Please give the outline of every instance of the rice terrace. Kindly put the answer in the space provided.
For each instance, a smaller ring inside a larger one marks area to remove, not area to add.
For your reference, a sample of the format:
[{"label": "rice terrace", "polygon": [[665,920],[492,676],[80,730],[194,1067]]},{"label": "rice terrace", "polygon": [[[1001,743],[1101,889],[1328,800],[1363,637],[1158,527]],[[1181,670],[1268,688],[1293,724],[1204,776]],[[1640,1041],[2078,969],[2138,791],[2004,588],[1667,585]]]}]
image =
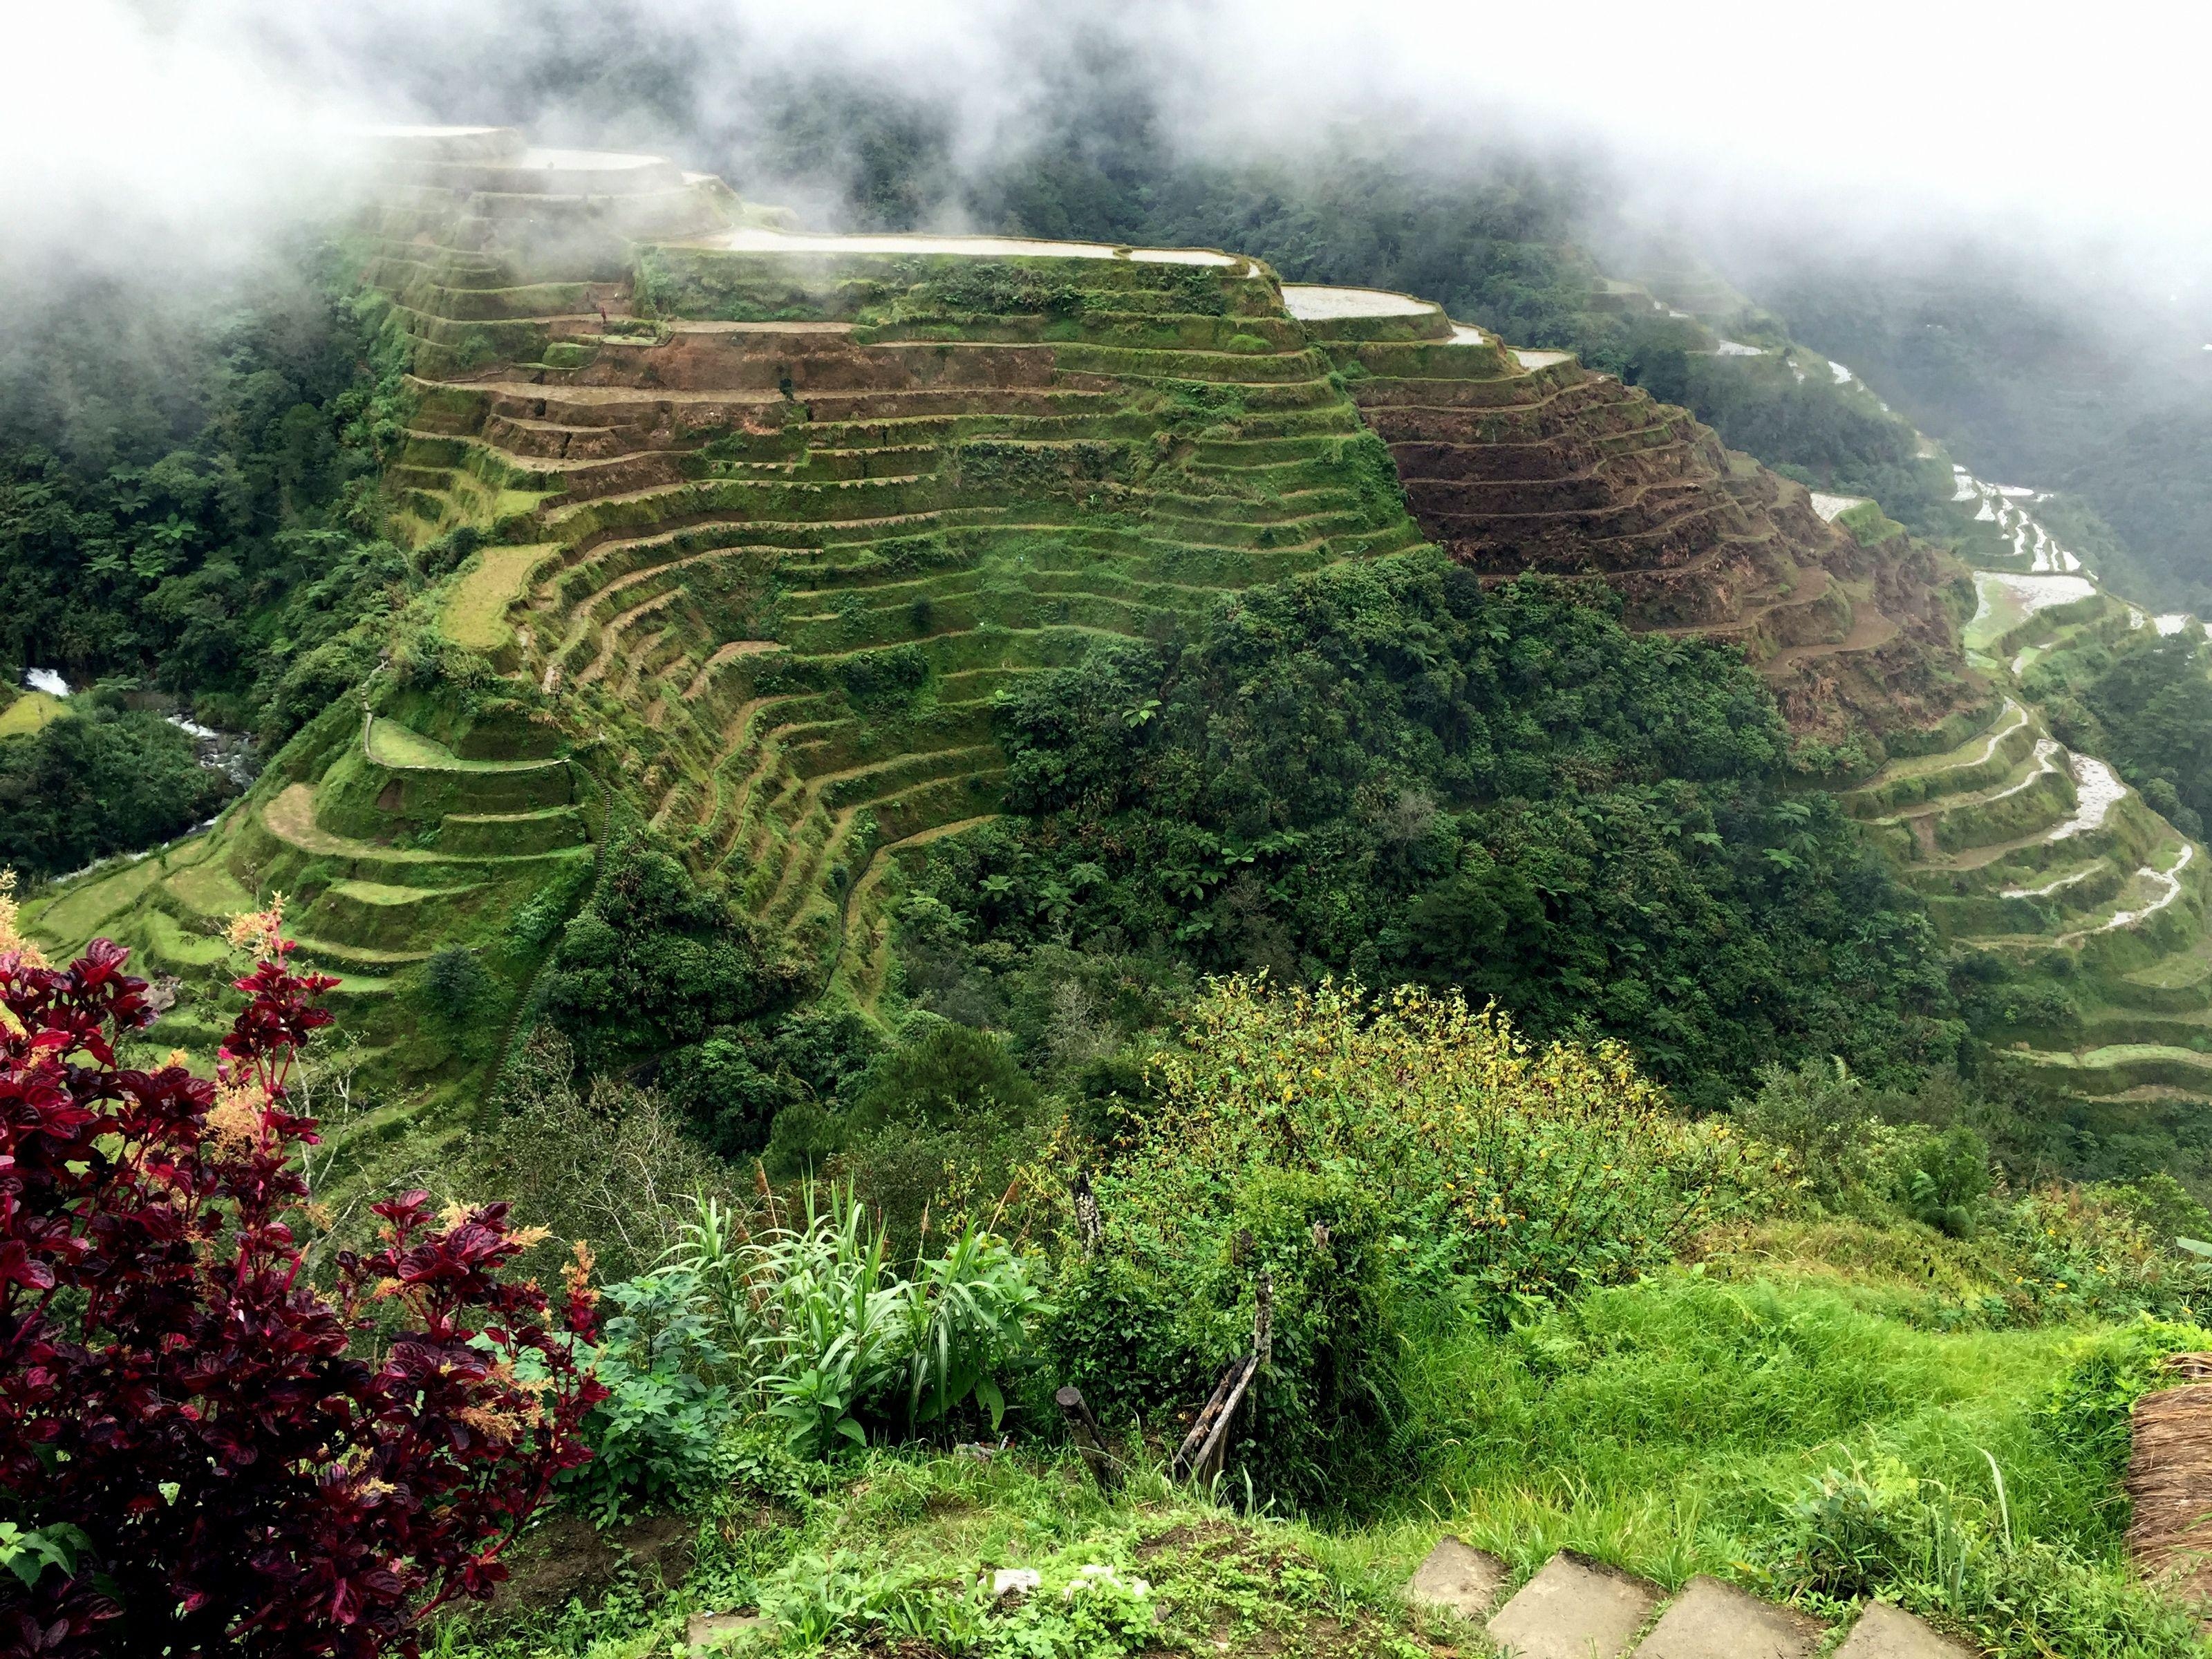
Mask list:
[{"label": "rice terrace", "polygon": [[[1527,75],[1533,20],[1484,13],[1480,59],[1441,63],[1407,21],[1222,4],[1181,17],[789,11],[752,0],[433,18],[380,0],[345,16],[103,1],[34,25],[57,61],[105,38],[140,161],[52,141],[66,77],[25,94],[0,380],[0,1654],[1060,1659],[1304,1655],[1402,1659],[2159,1659],[2212,1651],[2212,572],[2202,537],[2212,309],[2182,210],[2038,193],[2075,155],[2036,133],[1996,149],[1914,59],[1815,134],[1731,44],[1710,65],[1626,9],[1600,20],[1572,86]],[[2116,159],[2166,120],[2104,55],[2143,46],[2124,17],[2088,25],[2066,120]],[[1871,63],[1853,25],[1774,17],[1797,63]]]}]

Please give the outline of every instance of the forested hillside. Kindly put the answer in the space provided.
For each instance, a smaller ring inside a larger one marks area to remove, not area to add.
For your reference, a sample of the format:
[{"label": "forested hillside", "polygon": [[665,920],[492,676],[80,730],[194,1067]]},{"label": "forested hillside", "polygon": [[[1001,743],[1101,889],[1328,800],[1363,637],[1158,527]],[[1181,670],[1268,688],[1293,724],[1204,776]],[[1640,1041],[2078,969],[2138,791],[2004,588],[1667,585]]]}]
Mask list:
[{"label": "forested hillside", "polygon": [[65,706],[33,690],[0,714],[0,865],[47,877],[171,839],[232,795],[250,759],[215,766],[161,712],[273,748],[374,667],[393,606],[419,571],[385,537],[375,427],[395,369],[387,349],[376,362],[378,307],[363,307],[328,247],[311,246],[246,274],[175,286],[96,270],[14,270],[15,300],[0,323],[0,679],[15,697],[28,668],[56,674],[81,694]]}]

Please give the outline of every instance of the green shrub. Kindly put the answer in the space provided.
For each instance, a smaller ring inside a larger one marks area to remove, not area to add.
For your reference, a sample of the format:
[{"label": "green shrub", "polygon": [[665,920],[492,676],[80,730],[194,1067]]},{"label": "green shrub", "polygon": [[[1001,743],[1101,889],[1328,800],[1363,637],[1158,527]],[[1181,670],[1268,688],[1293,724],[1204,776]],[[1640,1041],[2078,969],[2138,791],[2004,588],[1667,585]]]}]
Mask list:
[{"label": "green shrub", "polygon": [[586,1421],[584,1436],[593,1454],[592,1461],[563,1474],[559,1482],[604,1526],[631,1503],[662,1504],[702,1486],[718,1474],[720,1443],[734,1414],[728,1389],[708,1380],[729,1358],[709,1335],[708,1308],[696,1274],[675,1269],[608,1285],[603,1294],[619,1310],[605,1320],[603,1342],[590,1356],[597,1376],[611,1391]]},{"label": "green shrub", "polygon": [[1790,1153],[1807,1194],[1826,1207],[1838,1208],[1863,1190],[1883,1139],[1882,1126],[1872,1113],[1861,1085],[1840,1059],[1805,1059],[1794,1072],[1771,1063],[1760,1070],[1759,1093],[1737,1103],[1733,1115],[1748,1133]]},{"label": "green shrub", "polygon": [[963,1127],[976,1133],[1021,1119],[1036,1103],[1039,1092],[1001,1040],[989,1033],[946,1021],[931,1019],[912,1039],[884,1053],[865,1076],[848,1118],[854,1132],[869,1133],[886,1128]]},{"label": "green shrub", "polygon": [[1992,1653],[2027,1659],[2060,1653],[2084,1659],[2139,1659],[2201,1652],[2191,1613],[2055,1540],[2015,1536],[2008,1495],[1993,1459],[1986,1495],[1964,1493],[1886,1460],[1868,1467],[1856,1461],[1812,1479],[1790,1506],[1796,1568],[1802,1585],[1841,1599],[1877,1594],[1963,1628]]},{"label": "green shrub", "polygon": [[743,1240],[727,1213],[713,1202],[700,1202],[675,1259],[699,1285],[720,1339],[740,1360],[753,1399],[784,1424],[793,1450],[822,1455],[843,1441],[864,1445],[871,1436],[906,1435],[967,1415],[984,1414],[995,1431],[1006,1408],[1006,1384],[1028,1362],[1029,1328],[1042,1304],[1028,1263],[1001,1240],[971,1226],[936,1256],[918,1261],[910,1277],[886,1266],[886,1235],[847,1186],[820,1189],[808,1182],[796,1224]]},{"label": "green shrub", "polygon": [[432,955],[423,971],[423,991],[428,1005],[438,1016],[450,1024],[465,1024],[494,988],[491,977],[469,947],[457,944],[443,946]]},{"label": "green shrub", "polygon": [[659,1082],[672,1102],[701,1130],[717,1152],[728,1158],[759,1152],[768,1146],[776,1115],[792,1103],[795,1091],[790,1080],[762,1069],[757,1054],[736,1030],[721,1027],[702,1042],[672,1050],[662,1064]]},{"label": "green shrub", "polygon": [[2175,1353],[2212,1350],[2212,1331],[2193,1323],[2175,1323],[2143,1315],[2131,1323],[2083,1338],[2067,1371],[2052,1390],[2041,1418],[2045,1430],[2060,1446],[2104,1472],[2116,1486],[2124,1472],[2130,1452],[2130,1415],[2136,1401],[2169,1379],[2161,1363]]},{"label": "green shrub", "polygon": [[1666,1261],[1702,1230],[1765,1203],[1777,1184],[1771,1159],[1721,1122],[1677,1119],[1616,1046],[1529,1048],[1499,1016],[1409,988],[1378,1002],[1347,988],[1273,994],[1259,981],[1214,982],[1194,1011],[1183,1046],[1158,1062],[1156,1102],[1120,1158],[1094,1177],[1104,1234],[1090,1250],[1073,1248],[1043,1340],[1061,1376],[1117,1417],[1193,1404],[1227,1360],[1249,1350],[1257,1274],[1273,1279],[1274,1351],[1253,1387],[1237,1450],[1256,1474],[1303,1498],[1341,1499],[1389,1474],[1407,1300],[1444,1296],[1492,1324],[1530,1302],[1632,1279]]},{"label": "green shrub", "polygon": [[609,866],[589,904],[567,925],[545,984],[546,1007],[587,1067],[605,1071],[644,1053],[702,1040],[718,1023],[768,1010],[788,998],[794,988],[790,969],[775,960],[756,927],[717,890],[699,885],[679,860],[646,839],[624,841],[608,854]]},{"label": "green shrub", "polygon": [[2052,1182],[1991,1213],[1984,1235],[2014,1275],[2015,1296],[2042,1317],[2056,1319],[2130,1319],[2146,1312],[2158,1318],[2193,1323],[2200,1310],[2212,1305],[2212,1264],[2174,1249],[2171,1237],[2154,1235],[2140,1219],[2141,1188],[2121,1186],[2066,1186]]},{"label": "green shrub", "polygon": [[[996,1035],[931,1017],[909,1028],[906,1041],[878,1055],[859,1083],[838,1128],[845,1168],[876,1202],[902,1248],[915,1247],[925,1213],[944,1220],[986,1217],[1011,1183],[1017,1164],[1035,1148],[1042,1098],[1036,1085],[1024,1073],[1007,1043]],[[813,1132],[811,1120],[801,1116],[792,1133]]]},{"label": "green shrub", "polygon": [[1894,1155],[1899,1199],[1908,1215],[1954,1238],[1972,1238],[1990,1190],[1988,1145],[1971,1127],[1956,1126],[1942,1131],[1923,1131],[1904,1139]]}]

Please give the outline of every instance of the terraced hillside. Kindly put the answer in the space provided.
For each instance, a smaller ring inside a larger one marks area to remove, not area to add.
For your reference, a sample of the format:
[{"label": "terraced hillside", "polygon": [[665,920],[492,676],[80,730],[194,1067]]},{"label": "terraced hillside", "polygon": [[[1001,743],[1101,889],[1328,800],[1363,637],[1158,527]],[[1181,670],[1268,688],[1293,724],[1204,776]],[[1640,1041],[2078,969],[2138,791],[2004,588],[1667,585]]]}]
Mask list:
[{"label": "terraced hillside", "polygon": [[1554,353],[1517,352],[1403,295],[1280,288],[1267,267],[1231,253],[969,239],[810,236],[656,159],[532,150],[502,129],[418,131],[393,139],[390,202],[367,228],[362,258],[412,349],[414,411],[387,470],[395,534],[466,554],[364,690],[313,723],[211,834],[64,888],[29,914],[57,947],[107,930],[177,981],[163,1042],[210,1040],[197,1006],[224,976],[223,919],[282,889],[310,960],[337,971],[372,1124],[387,1131],[475,1099],[521,1029],[555,939],[605,872],[609,837],[643,825],[736,896],[778,955],[777,983],[873,1011],[891,981],[887,917],[902,860],[994,814],[1005,772],[990,721],[993,694],[1108,635],[1155,635],[1241,587],[1437,538],[1499,578],[1528,568],[1602,578],[1621,590],[1637,625],[1736,637],[1760,660],[1802,731],[1880,732],[1893,752],[1951,747],[1990,694],[1955,665],[1939,569],[1900,541],[1869,547],[1828,524],[1804,492],[1728,453],[1686,417]]},{"label": "terraced hillside", "polygon": [[1729,452],[1689,416],[1557,352],[1511,351],[1425,301],[1379,290],[1290,288],[1285,301],[1339,365],[1365,418],[1389,443],[1413,511],[1426,532],[1465,562],[1500,579],[1530,569],[1602,580],[1622,594],[1630,626],[1737,640],[1769,680],[1796,728],[1836,739],[1854,727],[1876,737],[1875,756],[1945,744],[1958,717],[1988,705],[1988,685],[1960,665],[1946,586],[1963,580],[1963,570],[1863,508],[1832,524],[1809,492]]},{"label": "terraced hillside", "polygon": [[2212,1086],[2212,928],[2203,853],[2126,787],[2102,759],[2067,750],[2052,737],[2017,683],[2034,662],[2147,623],[2140,613],[2076,575],[1977,573],[1980,606],[1965,634],[1968,648],[2011,688],[1992,720],[1948,752],[1897,762],[1843,799],[1845,805],[1896,858],[1906,880],[1926,896],[1937,926],[1954,941],[1993,953],[2049,992],[2024,1000],[2004,1040],[2016,1057],[2080,1096],[2125,1100],[2203,1097]]},{"label": "terraced hillside", "polygon": [[[417,544],[465,530],[488,538],[438,598],[435,615],[366,695],[316,723],[211,836],[60,894],[33,918],[59,945],[106,927],[179,977],[185,1005],[218,975],[220,919],[276,887],[290,892],[308,957],[348,975],[349,1025],[377,1048],[404,1026],[425,1037],[371,1071],[399,1121],[422,1105],[468,1097],[504,1048],[554,934],[584,896],[609,822],[649,823],[703,875],[720,875],[782,951],[787,981],[872,1006],[886,980],[885,902],[899,857],[994,813],[1004,769],[989,724],[993,693],[1109,634],[1146,635],[1233,590],[1327,562],[1417,544],[1383,450],[1258,264],[1228,254],[972,242],[823,243],[763,228],[720,191],[595,157],[529,168],[475,131],[422,137],[396,204],[375,224],[368,267],[415,344],[416,411],[390,475],[398,532]],[[464,946],[492,982],[457,1022],[435,953]],[[649,243],[623,234],[646,220],[690,234]],[[204,1035],[180,1010],[163,1036]],[[643,187],[611,203],[600,191],[628,177]]]}]

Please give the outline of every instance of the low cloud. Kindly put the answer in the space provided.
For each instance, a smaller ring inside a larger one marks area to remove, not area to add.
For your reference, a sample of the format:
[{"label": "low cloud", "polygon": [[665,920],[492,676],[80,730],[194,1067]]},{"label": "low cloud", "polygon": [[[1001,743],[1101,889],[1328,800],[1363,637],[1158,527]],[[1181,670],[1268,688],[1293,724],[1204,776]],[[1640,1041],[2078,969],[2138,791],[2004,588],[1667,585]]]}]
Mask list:
[{"label": "low cloud", "polygon": [[1025,0],[373,0],[306,7],[284,0],[81,0],[26,11],[11,25],[17,82],[0,107],[0,210],[15,240],[107,258],[221,257],[286,217],[332,199],[335,132],[361,120],[499,119],[566,141],[655,144],[696,163],[745,157],[764,90],[797,77],[834,77],[866,95],[896,97],[940,117],[951,166],[977,170],[1018,150],[1077,76],[1107,75],[1151,94],[1163,130],[1196,155],[1289,158],[1344,130],[1468,133],[1604,155],[1625,191],[1651,214],[1706,223],[1752,221],[1850,241],[1955,234],[2097,249],[2110,265],[2156,280],[2192,269],[2212,247],[2212,200],[2197,180],[2199,84],[2212,27],[2203,11],[2122,7],[2045,16],[2016,5],[1876,3],[1844,10],[1724,1],[1686,9],[1639,3],[1352,5],[1310,0],[1067,0],[1048,6]]}]

